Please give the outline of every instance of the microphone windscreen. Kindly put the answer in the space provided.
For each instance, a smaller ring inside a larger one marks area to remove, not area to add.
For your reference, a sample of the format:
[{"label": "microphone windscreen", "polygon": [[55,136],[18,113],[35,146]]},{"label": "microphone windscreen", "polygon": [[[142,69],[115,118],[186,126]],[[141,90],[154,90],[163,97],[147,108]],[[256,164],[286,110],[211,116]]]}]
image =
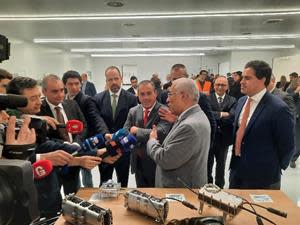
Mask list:
[{"label": "microphone windscreen", "polygon": [[114,141],[120,142],[118,141],[120,141],[129,134],[128,130],[127,130],[123,128],[121,129],[120,129],[116,132],[113,134],[112,139]]},{"label": "microphone windscreen", "polygon": [[1,108],[12,108],[14,109],[19,107],[23,107],[27,106],[28,102],[27,98],[23,96],[19,95],[9,94],[0,94],[0,104]]},{"label": "microphone windscreen", "polygon": [[52,165],[51,161],[47,160],[40,160],[32,164],[33,172],[34,175],[34,179],[41,179],[47,176],[51,173],[53,169],[53,165]]},{"label": "microphone windscreen", "polygon": [[124,150],[129,151],[127,150],[132,150],[136,144],[137,142],[137,141],[136,137],[131,134],[129,134],[121,140],[120,143],[122,146]]},{"label": "microphone windscreen", "polygon": [[84,127],[82,122],[78,120],[69,120],[66,124],[66,128],[67,132],[72,133],[70,134],[74,134],[81,133],[82,132]]}]

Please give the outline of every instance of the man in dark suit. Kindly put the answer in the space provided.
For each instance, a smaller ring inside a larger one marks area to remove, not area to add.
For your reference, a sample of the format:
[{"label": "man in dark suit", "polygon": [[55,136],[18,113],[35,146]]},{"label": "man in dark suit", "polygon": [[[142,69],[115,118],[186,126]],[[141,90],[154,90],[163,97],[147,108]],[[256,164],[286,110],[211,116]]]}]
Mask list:
[{"label": "man in dark suit", "polygon": [[[101,92],[94,96],[97,106],[101,116],[104,120],[108,128],[110,133],[114,133],[123,127],[126,121],[129,110],[137,104],[136,96],[121,88],[122,81],[122,77],[119,69],[114,66],[110,66],[105,71],[106,83],[108,90]],[[122,187],[127,187],[129,172],[130,154],[124,154],[117,162],[111,165],[103,164],[99,169],[101,176],[101,184],[106,181],[112,178],[113,170],[115,167],[117,175],[118,182],[121,182]]]},{"label": "man in dark suit", "polygon": [[84,94],[88,95],[93,97],[97,92],[95,86],[92,82],[88,81],[88,75],[85,73],[84,73],[81,75],[82,83],[81,89]]},{"label": "man in dark suit", "polygon": [[[54,118],[60,123],[65,123],[69,120],[74,119],[82,121],[84,124],[84,131],[80,134],[73,134],[67,133],[65,129],[49,130],[48,137],[55,140],[63,142],[65,141],[71,143],[80,143],[85,139],[86,135],[86,123],[83,115],[77,103],[73,100],[65,100],[64,87],[63,83],[58,76],[51,74],[43,78],[42,85],[42,89],[43,93],[46,98],[42,101],[41,110],[38,114],[44,116],[49,116]],[[68,174],[60,173],[62,172],[57,170],[60,184],[63,185],[65,194],[74,193],[78,191],[80,185],[79,178],[79,167],[70,167]],[[90,158],[82,158],[82,163],[92,163],[94,159]]]},{"label": "man in dark suit", "polygon": [[[93,135],[100,134],[104,135],[109,132],[107,127],[98,110],[94,99],[89,96],[84,94],[80,91],[81,87],[81,78],[79,72],[70,70],[64,73],[62,80],[64,84],[67,91],[66,99],[75,100],[79,106],[87,122],[88,137],[95,136]],[[81,168],[82,179],[82,183],[84,187],[93,187],[93,183],[91,171],[87,169]]]},{"label": "man in dark suit", "polygon": [[223,188],[225,183],[224,176],[225,167],[228,149],[228,146],[232,144],[232,139],[234,115],[235,106],[236,102],[235,98],[226,94],[229,85],[227,78],[223,76],[219,76],[214,83],[214,90],[215,92],[208,96],[209,101],[212,108],[213,113],[216,119],[217,125],[217,129],[214,143],[212,147],[209,152],[208,161],[208,183],[213,183],[212,169],[214,162],[214,157],[216,161],[215,184],[221,188]]},{"label": "man in dark suit", "polygon": [[246,64],[242,77],[241,86],[242,93],[246,95],[239,100],[235,111],[234,134],[235,141],[230,166],[229,188],[254,189],[280,189],[281,183],[281,171],[287,168],[295,148],[294,139],[294,129],[293,116],[289,110],[288,106],[279,98],[267,92],[266,88],[270,81],[272,70],[268,64],[263,61],[251,61]]},{"label": "man in dark suit", "polygon": [[[216,120],[212,112],[212,110],[209,102],[206,95],[203,93],[199,92],[199,99],[198,103],[200,107],[204,112],[208,119],[210,123],[211,129],[211,146],[213,144],[217,125],[216,124]],[[181,64],[176,64],[172,66],[171,71],[171,81],[177,80],[177,79],[185,77],[187,78],[188,76],[185,65]],[[170,122],[173,123],[176,121],[177,117],[173,115],[170,111],[162,107],[159,111],[161,118]],[[168,92],[169,91],[163,90],[161,94],[161,103],[167,106],[167,102]]]},{"label": "man in dark suit", "polygon": [[135,175],[137,187],[155,187],[155,175],[156,165],[154,161],[147,155],[146,150],[146,144],[149,138],[150,133],[153,125],[157,125],[158,138],[161,144],[162,143],[168,132],[170,130],[171,124],[166,121],[160,119],[158,112],[159,108],[163,106],[156,101],[157,93],[154,84],[148,80],[143,80],[138,85],[138,96],[141,103],[138,105],[130,109],[124,128],[128,129],[131,133],[135,135],[137,139],[137,146],[136,144],[135,149],[131,154],[131,170]]},{"label": "man in dark suit", "polygon": [[128,89],[126,90],[128,91],[134,95],[137,96],[137,92],[138,80],[136,76],[132,76],[130,77],[131,87]]}]

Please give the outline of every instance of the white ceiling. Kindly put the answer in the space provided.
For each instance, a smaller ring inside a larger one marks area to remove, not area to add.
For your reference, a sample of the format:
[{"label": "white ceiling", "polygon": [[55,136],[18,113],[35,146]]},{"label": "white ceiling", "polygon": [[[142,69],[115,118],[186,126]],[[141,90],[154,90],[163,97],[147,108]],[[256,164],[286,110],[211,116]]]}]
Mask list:
[{"label": "white ceiling", "polygon": [[[8,37],[12,40],[19,40],[33,43],[33,38],[113,38],[150,37],[215,36],[232,36],[250,34],[250,35],[289,34],[300,34],[300,0],[253,0],[249,1],[241,0],[225,0],[221,1],[213,0],[154,0],[150,1],[142,0],[123,0],[124,6],[116,8],[107,6],[108,1],[98,0],[12,0],[0,0],[0,33]],[[71,48],[144,48],[175,47],[230,46],[269,45],[295,45],[300,49],[300,38],[294,39],[276,39],[246,40],[192,41],[170,42],[148,42],[126,43],[43,43],[35,44],[62,49],[69,52]],[[103,20],[92,18],[85,20],[80,19],[72,20],[45,20],[45,17],[53,17],[57,15],[65,17],[70,15],[80,17],[86,14],[95,16],[134,14],[143,15],[164,14],[172,12],[181,13],[209,13],[210,16],[203,16],[195,18],[165,18],[159,19],[155,18],[147,19],[107,19]],[[220,13],[236,11],[245,12],[252,14],[257,11],[262,12],[295,12],[289,15],[273,15],[247,16],[234,13],[229,16],[220,15]],[[279,23],[263,23],[269,19],[284,19]],[[212,16],[212,11],[219,12],[219,16]],[[27,20],[19,18],[26,15]],[[210,54],[215,52],[201,51]]]}]

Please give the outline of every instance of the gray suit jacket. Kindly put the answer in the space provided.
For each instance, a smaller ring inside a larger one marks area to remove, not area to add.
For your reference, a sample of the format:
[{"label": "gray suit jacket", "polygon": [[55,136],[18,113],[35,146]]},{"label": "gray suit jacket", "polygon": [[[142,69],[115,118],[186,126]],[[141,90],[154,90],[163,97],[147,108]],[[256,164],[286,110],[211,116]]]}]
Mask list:
[{"label": "gray suit jacket", "polygon": [[158,114],[158,110],[163,105],[157,102],[151,111],[146,126],[144,126],[143,117],[143,108],[141,104],[138,105],[130,109],[127,119],[124,125],[124,128],[129,130],[133,126],[139,127],[138,131],[136,135],[137,143],[133,152],[131,155],[131,173],[135,173],[136,169],[137,157],[141,156],[148,157],[146,151],[146,145],[153,125],[156,125],[158,130],[158,138],[161,144],[171,128],[171,124],[166,121],[160,119]]},{"label": "gray suit jacket", "polygon": [[155,186],[158,187],[185,187],[177,179],[177,177],[183,180],[189,187],[198,188],[207,183],[207,162],[210,143],[210,133],[211,131],[209,122],[206,116],[199,106],[200,105],[195,105],[181,114],[177,122],[173,126],[173,127],[161,146],[157,140],[152,139],[147,142],[147,153],[157,164]]}]

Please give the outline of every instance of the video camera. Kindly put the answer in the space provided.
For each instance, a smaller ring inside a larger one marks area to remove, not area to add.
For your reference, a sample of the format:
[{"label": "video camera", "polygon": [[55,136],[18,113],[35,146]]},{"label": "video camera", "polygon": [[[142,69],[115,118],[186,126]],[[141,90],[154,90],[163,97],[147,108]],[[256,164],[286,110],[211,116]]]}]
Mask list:
[{"label": "video camera", "polygon": [[8,60],[10,55],[10,43],[9,43],[7,38],[4,36],[0,34],[0,63],[5,60]]}]

